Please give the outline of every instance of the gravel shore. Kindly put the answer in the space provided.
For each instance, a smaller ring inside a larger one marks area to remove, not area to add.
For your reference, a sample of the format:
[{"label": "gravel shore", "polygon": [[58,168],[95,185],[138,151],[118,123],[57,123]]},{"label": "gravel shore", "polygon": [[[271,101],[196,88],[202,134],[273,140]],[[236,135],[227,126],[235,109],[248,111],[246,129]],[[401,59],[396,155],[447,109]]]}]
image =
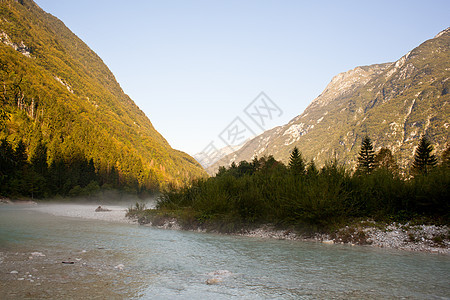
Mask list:
[{"label": "gravel shore", "polygon": [[[390,248],[411,251],[416,251],[443,254],[450,254],[450,228],[447,226],[425,225],[415,225],[395,223],[388,224],[378,223],[371,221],[366,221],[342,228],[330,234],[322,234],[318,233],[305,235],[294,230],[280,230],[271,225],[264,225],[255,229],[245,230],[232,234],[236,235],[257,238],[267,238],[285,240],[295,240],[320,242],[328,244],[340,244],[361,245],[384,248]],[[204,228],[191,228],[187,229],[183,228],[175,218],[168,218],[164,220],[158,220],[158,224],[142,224],[147,226],[151,226],[163,229],[180,230],[186,230],[200,232],[204,232],[209,231]],[[212,229],[211,232],[220,233]]]},{"label": "gravel shore", "polygon": [[270,226],[264,226],[257,229],[244,232],[239,234],[244,236],[293,240],[309,240],[321,242],[328,244],[336,244],[366,245],[370,246],[384,248],[391,248],[410,251],[415,251],[444,254],[450,254],[450,231],[448,226],[424,225],[415,225],[395,223],[389,224],[383,224],[372,222],[363,222],[365,223],[357,226],[347,226],[330,234],[316,234],[310,237],[306,237],[291,230],[277,230]]}]

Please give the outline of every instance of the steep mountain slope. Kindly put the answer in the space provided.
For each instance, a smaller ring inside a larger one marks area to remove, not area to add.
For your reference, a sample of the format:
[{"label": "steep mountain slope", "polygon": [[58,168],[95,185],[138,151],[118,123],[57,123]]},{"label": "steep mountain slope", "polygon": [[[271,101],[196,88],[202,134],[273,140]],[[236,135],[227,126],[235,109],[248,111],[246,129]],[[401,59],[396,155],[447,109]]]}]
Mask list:
[{"label": "steep mountain slope", "polygon": [[296,145],[307,159],[314,159],[320,166],[327,160],[336,158],[340,161],[354,165],[362,139],[366,134],[371,138],[376,150],[382,147],[388,147],[396,156],[400,165],[405,166],[409,163],[421,135],[426,134],[435,146],[438,153],[444,149],[449,140],[450,112],[450,29],[446,29],[432,39],[425,42],[401,58],[397,62],[359,67],[334,77],[322,94],[313,101],[302,114],[292,120],[288,124],[271,129],[253,139],[238,151],[225,157],[208,169],[209,173],[215,173],[220,165],[228,165],[233,161],[249,160],[255,155],[259,156],[271,154],[276,158],[286,162],[292,150]]},{"label": "steep mountain slope", "polygon": [[120,182],[152,188],[171,182],[186,182],[195,177],[204,176],[205,172],[193,158],[182,152],[172,149],[165,139],[156,131],[147,117],[123,91],[114,76],[100,58],[59,20],[41,9],[32,0],[1,0],[0,5],[0,82],[2,89],[0,97],[0,138],[7,138],[9,142],[16,143],[22,139],[26,141],[28,152],[32,153],[40,140],[48,147],[48,160],[50,164],[59,157],[68,160],[77,155],[82,155],[88,159],[92,158],[99,173],[108,174],[112,169],[118,171]]}]

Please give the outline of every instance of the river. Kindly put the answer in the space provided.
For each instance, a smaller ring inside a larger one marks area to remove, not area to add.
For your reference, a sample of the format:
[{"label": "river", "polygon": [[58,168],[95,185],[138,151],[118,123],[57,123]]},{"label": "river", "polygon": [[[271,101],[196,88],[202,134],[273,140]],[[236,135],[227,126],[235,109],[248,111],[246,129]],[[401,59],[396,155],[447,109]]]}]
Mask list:
[{"label": "river", "polygon": [[333,245],[311,242],[275,240],[159,229],[131,224],[53,215],[38,211],[30,207],[15,205],[2,205],[0,211],[0,299],[40,298],[63,299],[93,298],[107,299],[324,299],[450,299],[450,257],[445,255],[411,252],[360,246]]}]

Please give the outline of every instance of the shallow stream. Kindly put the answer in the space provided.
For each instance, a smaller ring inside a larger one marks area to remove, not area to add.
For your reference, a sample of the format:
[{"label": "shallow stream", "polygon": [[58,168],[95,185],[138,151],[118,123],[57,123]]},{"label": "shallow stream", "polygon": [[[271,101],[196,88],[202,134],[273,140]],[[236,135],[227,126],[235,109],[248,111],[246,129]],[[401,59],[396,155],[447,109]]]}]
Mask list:
[{"label": "shallow stream", "polygon": [[450,299],[450,256],[444,255],[411,252],[358,246],[331,245],[311,242],[273,240],[158,229],[138,225],[51,215],[15,205],[0,206],[0,299],[35,298],[82,298],[201,299],[358,299]]}]

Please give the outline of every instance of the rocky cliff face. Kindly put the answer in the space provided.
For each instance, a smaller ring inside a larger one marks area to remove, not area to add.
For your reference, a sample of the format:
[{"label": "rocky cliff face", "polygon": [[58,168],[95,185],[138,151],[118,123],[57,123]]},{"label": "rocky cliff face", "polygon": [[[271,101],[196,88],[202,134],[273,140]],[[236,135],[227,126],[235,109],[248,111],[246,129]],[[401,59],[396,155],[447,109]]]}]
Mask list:
[{"label": "rocky cliff face", "polygon": [[302,113],[287,124],[269,130],[251,140],[239,150],[223,158],[207,170],[213,174],[220,165],[229,165],[232,161],[251,160],[254,156],[273,155],[277,159],[287,162],[290,153],[296,145],[308,160],[313,159],[319,166],[331,159],[336,158],[340,161],[354,166],[362,138],[367,134],[372,140],[375,148],[388,147],[395,155],[400,165],[404,167],[409,164],[421,135],[426,134],[435,146],[436,151],[440,153],[446,146],[449,140],[450,112],[449,102],[450,80],[450,29],[445,29],[434,38],[425,42],[402,57],[397,62],[358,67],[335,76],[321,94]]}]

